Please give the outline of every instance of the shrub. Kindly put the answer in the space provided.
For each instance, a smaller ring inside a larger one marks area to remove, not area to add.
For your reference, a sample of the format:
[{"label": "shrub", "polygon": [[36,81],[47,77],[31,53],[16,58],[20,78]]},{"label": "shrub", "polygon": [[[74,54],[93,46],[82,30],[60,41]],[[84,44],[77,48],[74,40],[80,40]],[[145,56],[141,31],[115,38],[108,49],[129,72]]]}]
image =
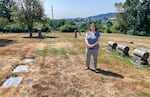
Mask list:
[{"label": "shrub", "polygon": [[112,27],[106,27],[104,31],[107,33],[112,33],[111,28]]},{"label": "shrub", "polygon": [[116,21],[111,28],[112,33],[120,33],[120,28],[118,23]]},{"label": "shrub", "polygon": [[86,32],[90,29],[89,28],[87,25],[89,24],[86,23],[83,23],[79,24],[79,31],[82,32]]},{"label": "shrub", "polygon": [[27,29],[26,28],[22,28],[22,27],[15,24],[9,24],[5,26],[4,29],[5,32],[17,32],[15,33],[22,32],[27,32]]},{"label": "shrub", "polygon": [[134,31],[133,29],[131,30],[130,30],[126,33],[132,35],[145,36],[150,36],[150,33],[145,31]]},{"label": "shrub", "polygon": [[74,25],[69,25],[65,24],[65,25],[60,27],[60,31],[63,32],[74,32],[75,28],[76,29],[78,28]]}]

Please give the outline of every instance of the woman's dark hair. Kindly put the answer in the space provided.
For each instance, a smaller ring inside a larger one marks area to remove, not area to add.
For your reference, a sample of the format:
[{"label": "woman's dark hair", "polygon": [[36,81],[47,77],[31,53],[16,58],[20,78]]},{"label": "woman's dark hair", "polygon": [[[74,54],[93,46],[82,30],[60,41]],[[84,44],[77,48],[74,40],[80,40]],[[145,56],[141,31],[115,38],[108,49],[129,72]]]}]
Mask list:
[{"label": "woman's dark hair", "polygon": [[97,28],[95,24],[93,22],[90,26],[90,32],[91,30],[91,26],[95,26],[95,31],[97,31]]}]

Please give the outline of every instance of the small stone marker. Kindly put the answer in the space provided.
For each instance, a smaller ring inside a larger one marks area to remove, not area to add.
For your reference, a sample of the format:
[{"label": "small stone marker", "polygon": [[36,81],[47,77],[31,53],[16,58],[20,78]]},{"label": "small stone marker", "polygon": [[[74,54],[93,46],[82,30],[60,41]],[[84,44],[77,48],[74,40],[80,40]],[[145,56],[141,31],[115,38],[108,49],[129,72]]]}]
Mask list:
[{"label": "small stone marker", "polygon": [[6,88],[11,87],[16,87],[21,83],[22,79],[22,77],[12,77],[8,78],[3,84],[2,87]]},{"label": "small stone marker", "polygon": [[32,58],[24,58],[22,61],[26,63],[33,62],[35,60]]},{"label": "small stone marker", "polygon": [[26,72],[27,71],[29,66],[23,65],[19,65],[21,66],[17,66],[13,71],[13,73],[22,72]]},{"label": "small stone marker", "polygon": [[42,29],[40,28],[36,29],[38,30],[38,38],[42,38],[43,37],[42,34]]},{"label": "small stone marker", "polygon": [[75,38],[77,38],[77,30],[75,28],[74,33]]}]

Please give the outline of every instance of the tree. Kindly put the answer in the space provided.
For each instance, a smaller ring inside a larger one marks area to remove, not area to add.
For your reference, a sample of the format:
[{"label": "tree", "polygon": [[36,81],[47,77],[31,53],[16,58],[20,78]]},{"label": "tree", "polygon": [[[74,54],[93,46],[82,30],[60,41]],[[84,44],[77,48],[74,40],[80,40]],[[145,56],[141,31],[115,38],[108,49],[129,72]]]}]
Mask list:
[{"label": "tree", "polygon": [[45,31],[50,31],[51,29],[49,26],[50,19],[45,17],[41,19],[43,20],[41,21],[42,25],[42,31],[47,32]]},{"label": "tree", "polygon": [[78,24],[79,26],[79,31],[81,32],[85,32],[89,30],[89,27],[88,27],[86,22],[82,22]]},{"label": "tree", "polygon": [[141,23],[140,27],[141,26],[142,31],[150,32],[150,27],[149,29],[150,25],[150,0],[140,0],[141,6],[140,15]]},{"label": "tree", "polygon": [[126,20],[130,28],[128,28],[134,31],[132,32],[136,32],[137,28],[137,23],[138,21],[137,18],[138,13],[139,15],[138,10],[139,5],[140,7],[139,3],[140,5],[139,0],[135,0],[129,1],[131,0],[126,0],[125,4],[124,5],[125,13],[127,17],[126,19],[128,20]]},{"label": "tree", "polygon": [[[126,19],[127,21],[126,16],[126,15],[124,11],[124,5],[121,1],[120,3],[115,3],[115,6],[117,10],[118,14],[116,16],[116,20],[117,20],[115,24],[114,23],[112,30],[113,28],[114,32],[116,32],[120,31],[118,32],[126,34],[127,33],[128,25]],[[115,31],[115,30],[116,30],[117,31]]]},{"label": "tree", "polygon": [[71,25],[75,25],[74,21],[71,19],[69,19],[65,21],[65,24]]},{"label": "tree", "polygon": [[0,31],[5,32],[5,28],[4,30],[5,26],[8,26],[6,25],[10,22],[12,22],[11,16],[12,18],[11,9],[11,8],[14,4],[13,0],[0,0]]},{"label": "tree", "polygon": [[125,33],[137,35],[145,35],[149,34],[150,30],[149,25],[150,27],[150,0],[126,0],[124,4],[123,5],[119,4],[116,3],[115,6],[119,9],[120,7],[118,6],[122,6],[123,8],[123,12],[120,12],[117,16],[117,23],[119,23],[119,28],[121,28],[120,30],[124,32]]},{"label": "tree", "polygon": [[115,3],[115,6],[118,12],[120,13],[124,11],[123,4],[124,3],[119,2],[121,3]]},{"label": "tree", "polygon": [[13,0],[0,0],[0,17],[5,18],[7,18],[10,22],[11,20],[11,15],[12,17],[11,12],[11,8],[14,4]]},{"label": "tree", "polygon": [[109,21],[107,21],[106,24],[104,24],[103,28],[104,26],[104,32],[108,33],[112,33],[111,29],[113,25],[113,23]]},{"label": "tree", "polygon": [[35,22],[39,22],[42,21],[43,15],[44,17],[44,9],[41,1],[39,0],[17,0],[16,2],[16,6],[18,7],[14,7],[17,12],[15,17],[17,17],[16,21],[17,19],[17,23],[18,22],[22,23],[27,26],[28,32],[29,32],[29,36],[32,37],[33,27],[33,26]]},{"label": "tree", "polygon": [[66,24],[62,26],[61,25],[60,30],[62,32],[73,32],[78,28],[74,25],[70,25]]},{"label": "tree", "polygon": [[4,29],[4,27],[8,24],[9,20],[7,18],[1,17],[0,18],[0,31],[5,32]]},{"label": "tree", "polygon": [[150,17],[149,19],[150,15],[150,0],[135,0],[129,1],[131,0],[126,0],[125,4],[124,5],[125,13],[127,17],[126,22],[127,20],[127,22],[130,27],[129,29],[131,30],[130,33],[130,34],[134,34],[141,35],[148,34],[150,30],[149,25],[150,27]]},{"label": "tree", "polygon": [[64,25],[61,26],[60,29],[61,32],[75,32],[73,31],[77,29],[77,27],[73,20],[69,19],[64,21]]},{"label": "tree", "polygon": [[127,17],[125,13],[121,13],[116,15],[116,20],[117,20],[114,26],[118,25],[117,26],[119,27],[115,27],[116,29],[117,30],[121,33],[127,34],[128,28]]},{"label": "tree", "polygon": [[49,24],[52,28],[53,26],[53,30],[59,31],[61,26],[63,26],[65,24],[65,20],[63,19],[59,19],[61,20],[50,20]]}]

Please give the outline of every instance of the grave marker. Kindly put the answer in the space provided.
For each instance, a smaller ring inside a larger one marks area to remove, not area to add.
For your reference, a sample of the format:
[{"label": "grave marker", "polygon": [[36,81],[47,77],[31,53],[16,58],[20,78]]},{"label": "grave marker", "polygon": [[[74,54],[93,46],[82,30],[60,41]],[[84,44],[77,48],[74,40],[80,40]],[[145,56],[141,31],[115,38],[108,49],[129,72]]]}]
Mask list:
[{"label": "grave marker", "polygon": [[7,79],[6,80],[2,85],[2,87],[6,88],[11,87],[16,87],[21,83],[22,79],[22,77],[11,77]]},{"label": "grave marker", "polygon": [[13,73],[22,72],[26,72],[27,71],[29,66],[23,65],[19,65],[21,66],[17,66],[13,71]]},{"label": "grave marker", "polygon": [[109,41],[108,44],[108,50],[111,51],[116,50],[117,45],[118,44],[112,41]]},{"label": "grave marker", "polygon": [[118,55],[122,57],[128,57],[129,55],[128,51],[129,53],[129,47],[124,45],[118,45],[117,50]]},{"label": "grave marker", "polygon": [[147,60],[149,57],[149,52],[144,51],[139,49],[135,49],[133,55],[134,53],[134,55],[131,60],[133,60],[131,61],[138,65],[148,65],[148,61]]}]

